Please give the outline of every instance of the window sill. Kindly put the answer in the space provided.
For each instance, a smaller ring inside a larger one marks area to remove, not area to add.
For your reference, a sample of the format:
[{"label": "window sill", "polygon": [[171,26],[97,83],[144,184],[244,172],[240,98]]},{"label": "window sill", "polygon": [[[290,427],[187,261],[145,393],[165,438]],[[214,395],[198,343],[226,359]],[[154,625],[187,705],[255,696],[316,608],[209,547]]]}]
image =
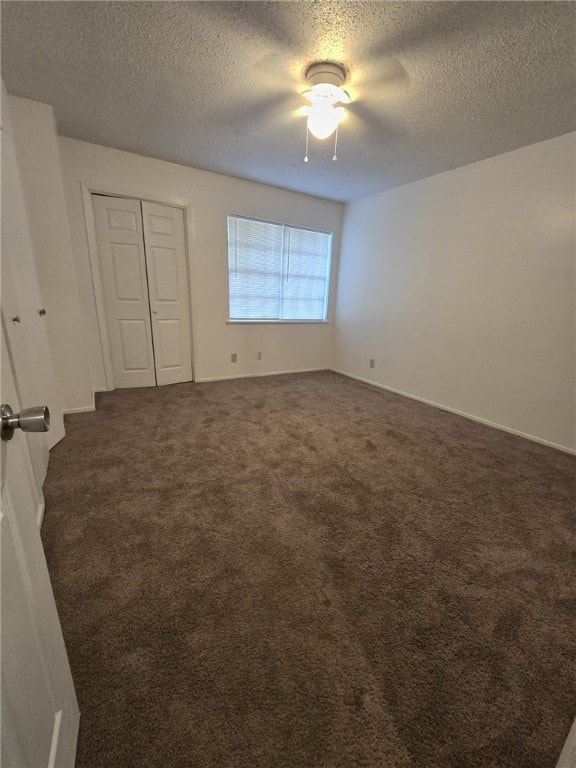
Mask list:
[{"label": "window sill", "polygon": [[322,324],[330,324],[330,320],[259,320],[261,319],[253,320],[246,319],[248,320],[227,320],[225,324],[234,325],[255,325],[262,324],[283,325],[306,324],[311,324],[315,325]]}]

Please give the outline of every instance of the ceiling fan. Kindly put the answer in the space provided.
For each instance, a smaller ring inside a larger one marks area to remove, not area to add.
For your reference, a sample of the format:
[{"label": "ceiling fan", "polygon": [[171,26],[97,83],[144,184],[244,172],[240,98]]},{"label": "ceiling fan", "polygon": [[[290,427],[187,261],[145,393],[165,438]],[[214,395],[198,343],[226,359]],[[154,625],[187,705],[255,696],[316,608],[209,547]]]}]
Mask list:
[{"label": "ceiling fan", "polygon": [[318,61],[311,64],[305,69],[304,78],[307,88],[300,94],[311,103],[300,107],[298,114],[306,116],[306,148],[304,162],[309,162],[309,134],[321,140],[334,136],[334,152],[331,160],[337,161],[338,133],[340,123],[346,118],[352,118],[351,127],[356,136],[365,137],[373,143],[375,139],[379,145],[383,138],[403,138],[406,134],[406,127],[403,122],[369,105],[363,94],[368,93],[372,96],[390,88],[392,83],[406,85],[408,77],[400,63],[394,59],[388,59],[383,67],[379,77],[364,81],[360,78],[351,77],[349,72],[342,64],[328,61]]},{"label": "ceiling fan", "polygon": [[[383,143],[405,138],[407,127],[393,99],[410,86],[410,77],[396,54],[410,44],[410,30],[402,30],[401,39],[396,39],[389,33],[381,38],[376,29],[367,41],[359,38],[354,26],[340,23],[351,12],[346,1],[312,3],[236,2],[213,3],[219,24],[227,24],[236,31],[241,28],[260,44],[262,52],[250,61],[250,76],[244,79],[251,86],[237,101],[233,97],[219,115],[225,123],[235,123],[243,134],[255,129],[278,128],[285,130],[291,122],[306,117],[306,139],[322,142],[333,136],[336,147],[345,125],[351,136],[377,151]],[[307,22],[303,30],[292,10],[296,4],[307,12]],[[333,9],[342,5],[342,15],[334,15]],[[353,49],[355,51],[353,68],[349,66]]]},{"label": "ceiling fan", "polygon": [[[310,133],[321,142],[333,135],[336,144],[338,125],[366,149],[376,152],[387,150],[390,143],[404,140],[410,134],[403,104],[410,106],[408,92],[415,84],[405,66],[421,66],[430,51],[465,32],[476,34],[475,18],[482,29],[499,23],[499,14],[486,14],[482,4],[427,2],[418,3],[352,2],[348,0],[321,0],[313,3],[302,0],[290,2],[230,1],[205,4],[213,8],[216,23],[246,34],[259,45],[260,53],[250,63],[249,87],[236,104],[231,101],[222,114],[224,122],[235,122],[242,132],[273,127],[288,131],[288,126],[298,114],[306,116],[306,139]],[[320,95],[322,84],[341,90],[339,99],[329,103],[337,90]]]},{"label": "ceiling fan", "polygon": [[304,162],[308,162],[308,143],[309,133],[319,139],[325,139],[334,134],[335,138],[333,161],[337,160],[337,145],[338,127],[345,114],[345,104],[350,104],[350,96],[343,88],[345,77],[344,68],[337,64],[330,62],[317,62],[308,67],[306,74],[306,80],[310,87],[303,95],[309,100],[311,105],[302,106],[300,113],[307,117],[306,150]]}]

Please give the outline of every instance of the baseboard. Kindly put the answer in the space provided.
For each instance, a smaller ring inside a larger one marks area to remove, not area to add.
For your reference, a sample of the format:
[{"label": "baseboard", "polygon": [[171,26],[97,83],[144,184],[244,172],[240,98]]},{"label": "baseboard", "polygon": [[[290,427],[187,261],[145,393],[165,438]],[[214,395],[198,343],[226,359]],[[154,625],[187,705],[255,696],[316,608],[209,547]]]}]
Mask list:
[{"label": "baseboard", "polygon": [[538,437],[500,424],[466,412],[461,411],[439,403],[387,386],[360,376],[354,375],[345,371],[332,368],[331,371],[379,388],[426,404],[482,424],[523,438],[572,455],[576,455],[576,450]]},{"label": "baseboard", "polygon": [[96,410],[95,405],[95,395],[92,391],[92,405],[83,407],[63,409],[63,414],[68,415],[72,414],[79,413],[91,412]]},{"label": "baseboard", "polygon": [[262,377],[291,374],[308,373],[330,370],[329,368],[326,367],[322,368],[316,368],[278,371],[257,373],[240,374],[228,376],[217,377],[199,378],[195,380],[195,383],[204,383],[216,381],[231,380],[236,379],[258,377]]}]

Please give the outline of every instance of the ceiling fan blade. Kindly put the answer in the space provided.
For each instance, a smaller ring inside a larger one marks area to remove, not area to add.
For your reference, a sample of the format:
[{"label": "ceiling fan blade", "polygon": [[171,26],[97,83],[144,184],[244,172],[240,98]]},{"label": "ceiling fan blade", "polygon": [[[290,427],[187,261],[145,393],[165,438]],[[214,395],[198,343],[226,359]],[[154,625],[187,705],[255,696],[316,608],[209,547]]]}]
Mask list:
[{"label": "ceiling fan blade", "polygon": [[373,109],[368,107],[362,102],[353,102],[347,106],[353,124],[357,125],[359,130],[368,141],[379,143],[385,141],[404,139],[408,134],[407,126],[401,121],[388,114],[378,112]]},{"label": "ceiling fan blade", "polygon": [[224,2],[206,2],[205,4],[212,7],[217,15],[220,23],[229,25],[237,32],[243,30],[250,35],[250,41],[261,40],[265,45],[279,47],[286,50],[291,50],[298,42],[289,23],[289,14],[283,13],[283,3],[250,1],[251,2],[238,2],[234,0],[228,0]]},{"label": "ceiling fan blade", "polygon": [[411,78],[404,67],[396,57],[387,57],[375,67],[358,68],[352,75],[348,89],[354,102],[373,102],[388,103],[407,89],[410,88]]},{"label": "ceiling fan blade", "polygon": [[359,88],[368,93],[377,90],[387,90],[395,92],[410,85],[410,76],[398,58],[389,56],[378,61],[378,66],[366,70],[366,75],[359,83]]},{"label": "ceiling fan blade", "polygon": [[360,62],[369,62],[384,56],[396,56],[404,54],[424,45],[435,42],[440,36],[445,40],[454,30],[456,16],[454,7],[458,3],[450,3],[448,8],[446,3],[420,3],[418,7],[417,19],[405,21],[402,19],[396,24],[396,28],[368,46],[366,50],[360,52]]},{"label": "ceiling fan blade", "polygon": [[232,105],[228,108],[211,115],[211,118],[215,118],[226,124],[233,124],[242,131],[258,127],[267,126],[271,120],[290,121],[294,112],[300,105],[300,99],[298,95],[289,92],[283,93],[257,100],[246,101],[242,104]]},{"label": "ceiling fan blade", "polygon": [[[253,67],[254,73],[258,73],[257,77],[259,82],[261,81],[282,91],[291,91],[295,93],[301,93],[306,87],[301,78],[300,73],[290,69],[285,59],[278,55],[278,50],[267,50],[255,61]],[[256,82],[256,75],[254,79]]]},{"label": "ceiling fan blade", "polygon": [[553,12],[556,4],[507,2],[498,3],[482,2],[437,2],[406,3],[405,18],[401,14],[394,24],[395,28],[359,52],[359,62],[369,62],[382,56],[401,56],[422,50],[427,47],[431,49],[453,45],[466,46],[471,36],[480,39],[491,36],[495,28],[503,36],[507,27],[516,29],[520,23],[529,25],[533,20],[537,21],[543,12],[542,6],[553,6],[549,12]]}]

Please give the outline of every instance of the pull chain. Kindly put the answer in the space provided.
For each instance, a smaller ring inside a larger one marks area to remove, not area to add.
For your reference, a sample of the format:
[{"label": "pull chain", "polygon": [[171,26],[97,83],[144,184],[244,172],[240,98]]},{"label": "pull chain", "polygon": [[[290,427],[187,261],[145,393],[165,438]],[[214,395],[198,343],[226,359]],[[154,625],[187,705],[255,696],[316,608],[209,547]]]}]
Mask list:
[{"label": "pull chain", "polygon": [[[308,125],[306,125],[306,144],[304,162],[307,163],[309,162],[308,149],[309,151],[309,132]],[[333,161],[337,161],[338,157],[337,156],[338,132],[338,125],[335,132],[334,153],[332,159]]]}]

